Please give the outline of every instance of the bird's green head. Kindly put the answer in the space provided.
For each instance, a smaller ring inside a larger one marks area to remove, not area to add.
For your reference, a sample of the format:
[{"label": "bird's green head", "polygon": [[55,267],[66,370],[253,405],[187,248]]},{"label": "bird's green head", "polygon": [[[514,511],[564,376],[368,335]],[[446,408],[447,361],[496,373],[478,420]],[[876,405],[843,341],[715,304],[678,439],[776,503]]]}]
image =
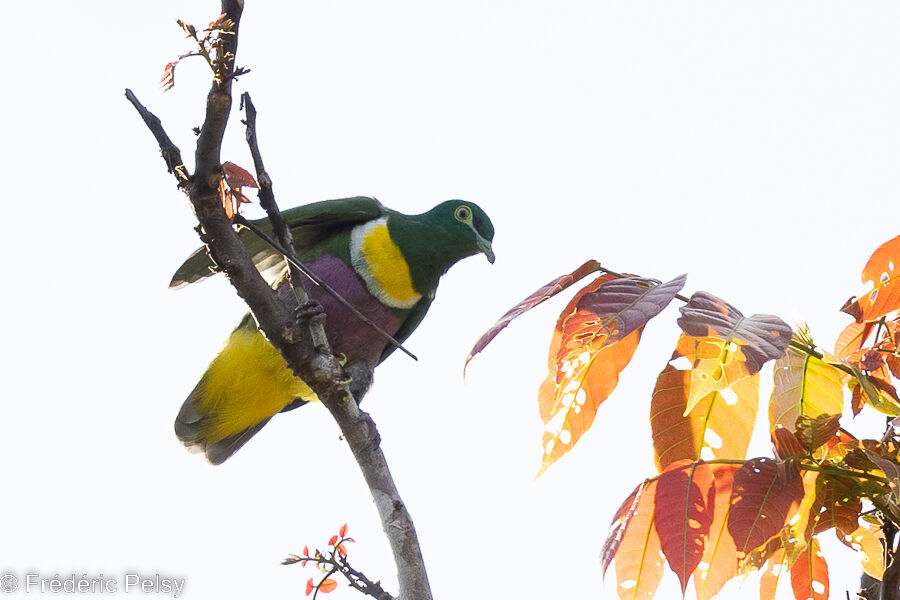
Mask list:
[{"label": "bird's green head", "polygon": [[492,247],[492,242],[494,235],[494,227],[489,217],[477,204],[461,200],[449,200],[438,205],[427,213],[431,221],[443,229],[460,258],[480,253],[484,254],[490,263],[494,263],[495,257]]}]

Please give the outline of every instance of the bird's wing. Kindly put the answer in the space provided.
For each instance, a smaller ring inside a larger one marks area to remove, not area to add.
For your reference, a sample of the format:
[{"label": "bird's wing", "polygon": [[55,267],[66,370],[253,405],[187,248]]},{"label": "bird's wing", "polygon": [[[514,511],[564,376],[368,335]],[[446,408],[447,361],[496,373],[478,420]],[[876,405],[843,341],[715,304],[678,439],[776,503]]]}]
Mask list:
[{"label": "bird's wing", "polygon": [[[433,297],[423,297],[412,309],[395,334],[393,335],[394,339],[402,344],[421,323],[429,309],[433,301]],[[396,346],[389,343],[383,352],[379,361],[379,364],[385,360],[390,354],[396,350]]]},{"label": "bird's wing", "polygon": [[[386,210],[375,198],[361,197],[318,202],[286,210],[282,214],[285,223],[291,230],[297,255],[301,256],[332,236],[354,225],[384,216]],[[241,229],[239,236],[252,256],[254,263],[268,280],[274,280],[283,265],[280,254],[249,230]],[[215,273],[214,265],[205,248],[199,248],[177,270],[170,283],[170,288],[179,288],[207,277]],[[257,226],[268,234],[272,235],[272,227],[268,218],[253,221]]]}]

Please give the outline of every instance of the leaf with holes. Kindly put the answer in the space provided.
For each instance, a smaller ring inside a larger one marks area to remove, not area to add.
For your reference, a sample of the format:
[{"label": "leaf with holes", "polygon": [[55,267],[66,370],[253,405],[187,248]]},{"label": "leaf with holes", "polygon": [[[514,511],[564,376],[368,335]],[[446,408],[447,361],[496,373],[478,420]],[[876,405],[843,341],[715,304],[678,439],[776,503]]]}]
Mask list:
[{"label": "leaf with holes", "polygon": [[758,374],[740,380],[729,388],[720,392],[712,392],[700,400],[695,409],[688,416],[684,415],[690,387],[691,372],[679,370],[668,364],[657,379],[651,402],[650,417],[656,466],[659,472],[678,460],[744,459],[755,422],[758,405]]},{"label": "leaf with holes", "polygon": [[683,285],[686,276],[681,276],[671,281],[658,285],[650,281],[636,278],[618,279],[596,285],[597,281],[578,292],[560,316],[551,343],[547,377],[539,389],[539,408],[542,419],[546,425],[543,437],[544,456],[538,476],[560,457],[571,449],[593,422],[598,406],[609,397],[617,384],[619,374],[629,362],[639,342],[642,329],[646,322],[664,309]]},{"label": "leaf with holes", "polygon": [[[510,322],[528,311],[559,293],[589,274],[596,271],[600,267],[600,263],[595,260],[588,260],[573,272],[556,278],[530,295],[507,312],[486,332],[480,337],[466,357],[463,373],[474,356],[484,350],[501,331],[508,326]],[[612,275],[603,275],[590,284],[595,289],[601,284],[614,278]]]},{"label": "leaf with holes", "polygon": [[715,502],[715,491],[712,472],[707,464],[688,461],[680,461],[673,464],[659,476],[657,487],[654,521],[661,543],[661,547],[670,567],[677,574],[684,594],[689,578],[699,564],[705,551],[713,518]]},{"label": "leaf with holes", "polygon": [[870,258],[862,272],[862,284],[873,282],[873,289],[859,298],[859,304],[862,321],[873,321],[900,307],[900,247],[900,235],[878,247]]},{"label": "leaf with holes", "polygon": [[631,359],[640,339],[641,329],[636,329],[620,341],[602,346],[598,351],[589,354],[584,363],[572,368],[560,383],[556,383],[552,372],[540,387],[539,394],[539,408],[545,423],[543,438],[544,453],[538,477],[554,462],[572,448],[592,424],[599,406],[610,394],[618,383],[618,376]]},{"label": "leaf with holes", "polygon": [[762,576],[760,580],[760,600],[775,600],[779,580],[781,576],[785,571],[785,554],[783,549],[779,549],[769,558],[765,568],[762,571]]},{"label": "leaf with holes", "polygon": [[829,596],[829,584],[827,563],[820,550],[818,540],[814,538],[810,541],[808,548],[801,553],[791,567],[791,584],[796,600],[827,600]]},{"label": "leaf with holes", "polygon": [[614,557],[617,580],[617,592],[621,600],[648,600],[653,597],[663,575],[663,558],[659,538],[654,525],[655,498],[657,481],[651,480],[643,483],[624,501],[612,523],[603,549],[601,565],[604,573]]},{"label": "leaf with holes", "polygon": [[714,501],[711,507],[713,516],[709,531],[707,543],[698,569],[694,571],[694,586],[698,600],[708,600],[718,593],[727,582],[737,574],[736,548],[732,537],[727,529],[727,521],[730,508],[730,501],[734,473],[741,465],[721,464],[709,465],[713,475]]},{"label": "leaf with holes", "polygon": [[746,462],[734,475],[730,510],[728,518],[728,530],[735,541],[737,551],[740,556],[745,556],[768,541],[782,530],[792,509],[798,506],[804,494],[803,484],[796,466],[767,458],[757,458]]},{"label": "leaf with holes", "polygon": [[782,356],[790,341],[792,329],[779,318],[771,315],[755,315],[747,317],[723,300],[702,291],[694,294],[687,305],[680,308],[681,314],[678,323],[684,333],[678,344],[678,353],[691,361],[693,370],[691,389],[687,410],[691,410],[696,403],[709,392],[725,389],[743,377],[756,373],[768,361]]},{"label": "leaf with holes", "polygon": [[769,405],[769,418],[770,430],[780,426],[793,430],[799,417],[803,415],[814,417],[824,414],[840,414],[843,409],[843,383],[847,376],[842,371],[820,359],[790,347],[782,358],[776,359],[774,374],[774,386]]},{"label": "leaf with holes", "polygon": [[852,534],[838,537],[842,542],[855,550],[860,554],[861,566],[864,572],[876,579],[881,580],[884,574],[884,560],[883,539],[884,533],[879,525],[866,522],[863,520]]}]

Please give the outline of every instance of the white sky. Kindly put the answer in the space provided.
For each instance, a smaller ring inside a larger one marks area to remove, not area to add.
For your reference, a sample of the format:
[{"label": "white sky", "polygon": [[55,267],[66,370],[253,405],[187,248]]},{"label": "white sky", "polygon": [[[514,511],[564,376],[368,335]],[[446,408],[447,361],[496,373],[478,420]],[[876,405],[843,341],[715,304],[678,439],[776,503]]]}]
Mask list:
[{"label": "white sky", "polygon": [[[601,585],[598,554],[613,512],[635,484],[653,471],[647,414],[651,389],[678,336],[674,305],[649,326],[634,360],[579,447],[537,480],[541,428],[534,396],[546,369],[547,342],[564,297],[515,323],[460,377],[464,356],[478,336],[505,310],[540,285],[592,256],[614,269],[667,279],[688,271],[687,293],[703,288],[752,313],[807,319],[819,343],[829,348],[848,319],[836,312],[846,298],[861,291],[859,272],[875,246],[897,234],[900,187],[900,5],[892,2],[466,1],[448,3],[347,1],[280,3],[247,0],[238,63],[253,70],[235,88],[254,95],[263,152],[282,207],[364,193],[404,212],[420,212],[449,197],[476,201],[495,221],[497,264],[469,258],[445,276],[430,315],[409,342],[418,364],[397,353],[380,369],[364,407],[376,418],[396,481],[418,528],[436,598],[613,598],[614,576]],[[346,520],[356,540],[351,562],[393,589],[393,568],[369,494],[325,410],[312,406],[278,418],[224,466],[214,468],[182,448],[171,431],[180,404],[245,309],[224,279],[176,293],[166,290],[170,275],[197,243],[191,211],[163,167],[155,143],[122,94],[127,85],[159,116],[191,164],[194,126],[201,122],[208,75],[199,60],[178,67],[176,91],[161,95],[156,85],[166,61],[189,49],[174,19],[204,25],[218,15],[216,1],[96,2],[90,6],[58,1],[9,3],[4,36],[3,157],[8,173],[4,329],[0,453],[5,464],[0,572],[121,576],[130,571],[188,578],[184,598],[299,598],[312,570],[278,565],[284,555],[324,542]],[[858,574],[854,558],[828,544],[834,598],[855,587]],[[236,110],[223,158],[250,167]],[[675,598],[678,584],[670,575],[656,597]],[[726,597],[754,597],[755,577]],[[343,586],[331,598],[357,598]],[[755,452],[769,453],[764,434]]]}]

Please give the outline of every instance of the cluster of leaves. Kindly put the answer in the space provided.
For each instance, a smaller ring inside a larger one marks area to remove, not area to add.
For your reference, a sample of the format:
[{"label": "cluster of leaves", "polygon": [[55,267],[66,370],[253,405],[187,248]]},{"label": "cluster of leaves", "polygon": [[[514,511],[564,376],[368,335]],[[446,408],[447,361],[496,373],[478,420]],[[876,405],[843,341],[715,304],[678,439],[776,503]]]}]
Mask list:
[{"label": "cluster of leaves", "polygon": [[314,599],[319,592],[324,593],[330,593],[337,588],[337,581],[331,577],[336,573],[348,568],[347,559],[347,549],[346,544],[353,542],[352,538],[347,537],[348,525],[344,524],[340,528],[338,533],[330,538],[328,542],[330,550],[323,552],[316,548],[311,555],[308,546],[304,547],[301,555],[291,554],[281,562],[285,565],[300,564],[303,568],[309,563],[316,565],[323,575],[317,584],[313,578],[309,578],[306,587],[306,596],[313,594]]},{"label": "cluster of leaves", "polygon": [[179,26],[194,43],[197,49],[179,56],[165,66],[163,75],[160,80],[160,85],[165,92],[171,89],[175,86],[175,68],[180,61],[188,57],[199,56],[204,58],[213,72],[214,80],[220,83],[227,77],[235,77],[250,71],[246,69],[237,69],[234,73],[229,73],[227,65],[234,59],[233,54],[224,50],[223,36],[234,35],[235,31],[235,23],[223,13],[200,32],[194,26],[181,20],[176,21]]},{"label": "cluster of leaves", "polygon": [[291,554],[282,561],[282,565],[291,565],[299,563],[301,567],[306,567],[308,563],[316,566],[322,575],[318,582],[313,578],[308,579],[306,585],[306,596],[312,595],[314,600],[320,592],[326,594],[335,590],[339,584],[333,577],[336,573],[344,576],[351,587],[364,594],[380,600],[395,600],[392,596],[384,590],[378,581],[372,582],[361,572],[353,568],[348,561],[348,555],[347,544],[354,542],[353,538],[347,537],[348,527],[345,523],[339,529],[338,533],[332,536],[328,542],[329,550],[323,552],[317,548],[311,554],[307,545],[303,547],[302,555]]},{"label": "cluster of leaves", "polygon": [[[539,409],[545,425],[541,473],[576,444],[592,423],[600,404],[611,394],[638,345],[643,327],[676,297],[686,302],[677,321],[682,331],[671,358],[657,378],[649,407],[657,474],[638,485],[616,513],[602,551],[604,573],[614,559],[619,594],[622,599],[651,598],[655,593],[666,564],[677,575],[684,593],[691,576],[699,600],[711,599],[733,576],[762,569],[760,598],[773,598],[779,575],[787,570],[796,599],[828,599],[828,571],[817,537],[833,529],[839,540],[859,552],[865,572],[879,580],[884,572],[885,545],[891,549],[894,526],[900,522],[900,442],[892,423],[881,439],[857,439],[840,427],[846,390],[855,416],[866,404],[891,417],[900,416],[900,404],[893,379],[900,378],[900,316],[900,236],[878,247],[863,271],[863,283],[872,282],[873,289],[859,299],[851,298],[843,309],[856,319],[839,337],[834,355],[816,346],[804,326],[795,332],[777,316],[764,315],[745,316],[732,305],[704,291],[685,298],[679,295],[685,275],[664,283],[610,272],[593,261],[541,288],[510,311],[475,345],[468,359],[482,350],[510,321],[594,271],[605,272],[575,294],[558,319],[551,343],[547,377],[539,390]],[[747,450],[759,407],[759,371],[768,361],[774,361],[774,388],[768,403],[769,427],[776,454],[770,458],[747,458]]]}]

